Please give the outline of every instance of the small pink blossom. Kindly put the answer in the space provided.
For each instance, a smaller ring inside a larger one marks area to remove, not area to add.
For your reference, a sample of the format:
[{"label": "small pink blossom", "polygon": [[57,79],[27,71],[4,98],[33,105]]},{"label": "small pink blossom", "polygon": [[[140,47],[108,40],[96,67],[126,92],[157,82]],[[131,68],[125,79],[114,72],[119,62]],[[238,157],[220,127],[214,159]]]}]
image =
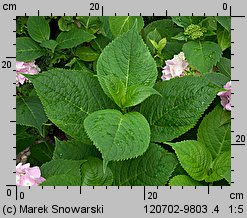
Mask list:
[{"label": "small pink blossom", "polygon": [[224,85],[224,88],[227,90],[225,91],[220,92],[216,95],[220,96],[221,100],[221,104],[225,110],[231,111],[231,81],[230,81],[225,84],[227,85]]},{"label": "small pink blossom", "polygon": [[22,163],[19,163],[16,167],[16,185],[19,186],[35,186],[40,184],[41,183],[45,181],[45,180],[42,176],[41,178],[41,173],[39,167],[35,166],[36,167],[30,167],[30,163],[22,165]]},{"label": "small pink blossom", "polygon": [[33,62],[29,62],[25,63],[26,62],[21,62],[17,61],[16,64],[16,84],[18,87],[21,83],[22,86],[26,80],[27,81],[29,80],[24,76],[19,73],[25,74],[29,74],[33,75],[39,73],[40,71],[39,67],[37,65],[36,66],[34,60]]},{"label": "small pink blossom", "polygon": [[161,78],[163,80],[170,80],[170,79],[175,77],[184,76],[185,74],[183,73],[186,68],[188,67],[188,63],[186,60],[183,52],[181,52],[177,55],[174,55],[174,57],[172,60],[168,60],[164,63],[166,63],[166,66],[164,67],[162,72],[163,74]]}]

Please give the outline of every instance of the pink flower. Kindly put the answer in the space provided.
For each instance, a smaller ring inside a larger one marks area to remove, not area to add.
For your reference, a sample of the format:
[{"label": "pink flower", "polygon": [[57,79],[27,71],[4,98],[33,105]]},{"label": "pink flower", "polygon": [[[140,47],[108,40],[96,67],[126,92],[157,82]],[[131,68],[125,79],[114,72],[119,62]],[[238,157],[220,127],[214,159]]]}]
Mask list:
[{"label": "pink flower", "polygon": [[35,186],[40,184],[41,183],[45,181],[45,180],[42,176],[41,178],[41,173],[39,167],[35,166],[36,167],[30,167],[30,163],[22,165],[22,163],[19,163],[16,167],[16,185],[19,186]]},{"label": "pink flower", "polygon": [[161,78],[163,80],[170,80],[170,79],[175,77],[184,76],[183,71],[188,67],[188,63],[185,59],[184,53],[182,52],[181,51],[178,55],[174,55],[174,58],[172,60],[168,60],[164,63],[166,63],[166,66],[164,67],[162,72],[163,74]]},{"label": "pink flower", "polygon": [[224,88],[228,91],[223,91],[218,93],[217,95],[220,96],[221,100],[221,104],[225,110],[231,111],[231,81],[230,81],[225,84],[227,85],[224,85]]},{"label": "pink flower", "polygon": [[34,61],[32,62],[24,63],[26,62],[21,62],[17,61],[16,64],[16,84],[18,87],[21,83],[22,86],[26,80],[27,81],[29,80],[24,76],[19,73],[25,74],[29,74],[33,75],[39,73],[40,71],[40,70],[37,65],[36,66]]}]

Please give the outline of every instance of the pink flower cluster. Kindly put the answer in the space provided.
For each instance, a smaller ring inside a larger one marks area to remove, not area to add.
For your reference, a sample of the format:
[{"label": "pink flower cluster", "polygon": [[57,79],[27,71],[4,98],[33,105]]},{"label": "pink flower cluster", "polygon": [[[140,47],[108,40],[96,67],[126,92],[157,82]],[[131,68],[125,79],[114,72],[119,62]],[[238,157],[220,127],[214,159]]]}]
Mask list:
[{"label": "pink flower cluster", "polygon": [[226,110],[231,111],[231,81],[230,81],[225,84],[227,85],[224,85],[224,88],[227,90],[225,91],[220,92],[216,95],[220,96],[221,100],[221,104],[224,108]]},{"label": "pink flower cluster", "polygon": [[33,62],[29,62],[25,63],[26,62],[21,62],[17,61],[16,64],[16,84],[18,87],[21,83],[22,86],[26,80],[27,81],[29,80],[24,76],[19,73],[25,74],[29,74],[33,75],[36,74],[40,72],[40,70],[37,65],[36,66],[34,60]]},{"label": "pink flower cluster", "polygon": [[19,163],[16,167],[16,185],[19,186],[34,186],[38,185],[43,182],[46,180],[42,177],[41,178],[41,173],[39,167],[30,167],[30,163],[22,165],[22,163]]},{"label": "pink flower cluster", "polygon": [[162,72],[163,74],[161,78],[163,80],[170,80],[170,79],[175,77],[184,76],[183,72],[185,71],[188,66],[188,62],[186,60],[183,52],[181,52],[177,55],[174,55],[174,58],[165,62],[166,64],[166,66],[164,67]]}]

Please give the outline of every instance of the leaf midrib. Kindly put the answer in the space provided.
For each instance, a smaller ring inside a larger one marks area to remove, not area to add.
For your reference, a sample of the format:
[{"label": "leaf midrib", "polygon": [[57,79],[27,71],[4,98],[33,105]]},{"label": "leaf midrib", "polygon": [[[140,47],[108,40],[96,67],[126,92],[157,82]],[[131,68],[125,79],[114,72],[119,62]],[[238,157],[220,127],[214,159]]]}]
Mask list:
[{"label": "leaf midrib", "polygon": [[[113,143],[111,144],[115,144],[115,141],[117,137],[117,135],[120,130],[121,125],[124,119],[124,117],[120,117],[119,123],[116,131],[113,139]],[[122,115],[121,114],[121,116],[122,116]]]},{"label": "leaf midrib", "polygon": [[120,34],[121,33],[123,28],[127,22],[130,18],[128,15],[127,18],[126,18],[121,26],[121,27],[118,34]]},{"label": "leaf midrib", "polygon": [[[34,23],[34,27],[37,27],[33,29],[39,30],[37,31],[41,34],[40,35],[38,34],[39,35],[33,34],[39,37],[41,35],[41,38],[45,41],[49,39],[49,35],[46,39],[45,35],[45,31],[44,34],[44,36],[42,31],[41,28],[38,27],[35,23],[36,22],[32,22]],[[43,24],[42,25],[44,28]],[[46,28],[46,27],[45,26],[45,28]]]},{"label": "leaf midrib", "polygon": [[[199,44],[201,52],[203,57],[206,57],[203,51],[203,47],[201,42],[199,40]],[[204,70],[205,68],[205,59],[207,58],[202,58],[203,66]]]}]

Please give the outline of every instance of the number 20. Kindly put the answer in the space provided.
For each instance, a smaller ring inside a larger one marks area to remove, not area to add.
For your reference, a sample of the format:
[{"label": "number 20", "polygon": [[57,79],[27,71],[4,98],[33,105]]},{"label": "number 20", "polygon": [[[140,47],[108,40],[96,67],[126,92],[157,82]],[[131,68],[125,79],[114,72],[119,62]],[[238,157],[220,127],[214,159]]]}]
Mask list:
[{"label": "number 20", "polygon": [[90,10],[99,10],[100,8],[99,3],[90,3]]}]

